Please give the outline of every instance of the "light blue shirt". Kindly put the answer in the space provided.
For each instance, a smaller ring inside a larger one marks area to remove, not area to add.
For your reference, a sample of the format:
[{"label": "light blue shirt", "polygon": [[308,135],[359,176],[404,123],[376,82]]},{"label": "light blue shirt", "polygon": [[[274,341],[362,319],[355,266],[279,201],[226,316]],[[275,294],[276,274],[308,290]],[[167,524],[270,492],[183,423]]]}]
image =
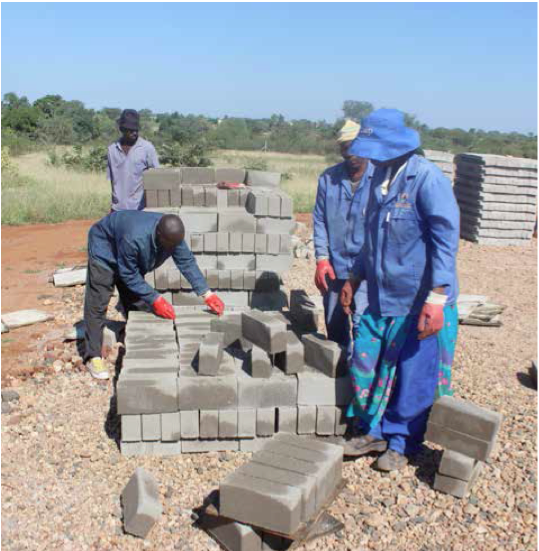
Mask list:
[{"label": "light blue shirt", "polygon": [[108,158],[107,177],[111,181],[112,191],[112,207],[113,211],[128,210],[142,210],[145,206],[143,182],[143,171],[152,168],[159,168],[159,162],[155,148],[150,142],[139,137],[126,156],[118,140],[108,147]]}]

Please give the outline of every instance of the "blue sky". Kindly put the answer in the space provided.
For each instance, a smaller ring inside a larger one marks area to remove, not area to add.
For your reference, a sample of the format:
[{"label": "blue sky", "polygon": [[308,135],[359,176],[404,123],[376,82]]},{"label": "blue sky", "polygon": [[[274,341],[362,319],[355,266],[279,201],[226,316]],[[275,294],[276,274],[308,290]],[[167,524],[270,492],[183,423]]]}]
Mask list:
[{"label": "blue sky", "polygon": [[50,92],[82,101],[89,107],[128,107],[219,116],[267,117],[276,112],[288,118],[325,119],[332,122],[340,116],[344,99],[370,101],[377,107],[395,107],[414,114],[431,127],[439,126],[527,132],[537,132],[537,4],[531,3],[29,3],[2,3],[2,94],[13,91],[34,100]]}]

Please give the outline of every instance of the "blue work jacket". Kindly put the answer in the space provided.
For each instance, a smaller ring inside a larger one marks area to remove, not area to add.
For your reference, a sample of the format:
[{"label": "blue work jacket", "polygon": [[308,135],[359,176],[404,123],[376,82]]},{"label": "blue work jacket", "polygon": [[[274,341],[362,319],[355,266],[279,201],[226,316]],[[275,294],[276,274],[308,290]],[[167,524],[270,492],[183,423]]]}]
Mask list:
[{"label": "blue work jacket", "polygon": [[88,245],[88,254],[92,259],[116,273],[129,289],[151,306],[160,294],[144,280],[144,275],[162,265],[171,255],[176,265],[198,295],[205,293],[209,288],[205,279],[199,268],[191,251],[184,240],[172,253],[166,251],[156,243],[156,227],[163,213],[125,210],[112,213],[106,216],[92,226],[89,232]]},{"label": "blue work jacket", "polygon": [[373,170],[372,164],[368,163],[366,170],[354,194],[353,195],[345,161],[329,168],[319,177],[316,202],[313,212],[315,258],[328,258],[338,279],[348,279],[353,268],[355,259],[362,247],[364,238],[364,220],[366,203],[368,195],[365,191],[368,187],[368,182]]},{"label": "blue work jacket", "polygon": [[456,271],[456,258],[459,241],[459,210],[450,182],[436,166],[422,157],[415,155],[410,158],[402,171],[391,184],[386,196],[382,196],[380,188],[386,174],[386,168],[376,168],[370,180],[365,229],[365,243],[356,260],[353,271],[356,276],[367,281],[369,306],[372,311],[382,316],[397,316],[418,313],[431,290],[437,287],[444,287],[448,298],[447,304],[455,303],[458,296],[458,283]]}]

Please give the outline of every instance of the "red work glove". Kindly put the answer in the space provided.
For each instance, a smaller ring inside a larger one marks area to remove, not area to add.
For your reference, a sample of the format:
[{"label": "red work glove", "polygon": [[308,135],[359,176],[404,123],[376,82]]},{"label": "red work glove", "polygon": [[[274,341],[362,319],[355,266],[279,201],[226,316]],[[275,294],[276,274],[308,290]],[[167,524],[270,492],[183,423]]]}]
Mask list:
[{"label": "red work glove", "polygon": [[340,297],[340,302],[343,308],[344,312],[348,315],[352,314],[351,306],[353,302],[355,294],[356,293],[360,283],[358,280],[354,280],[348,279],[343,286],[341,290]]},{"label": "red work glove", "polygon": [[336,277],[333,269],[328,259],[324,259],[317,262],[315,276],[315,284],[321,293],[324,294],[328,291],[328,287],[326,279],[327,274],[331,280],[335,280]]},{"label": "red work glove", "polygon": [[204,298],[205,303],[209,307],[211,311],[215,313],[219,316],[224,312],[224,303],[217,295],[213,293],[208,293]]},{"label": "red work glove", "polygon": [[418,330],[419,332],[418,339],[422,340],[439,332],[443,328],[444,320],[444,305],[440,304],[433,304],[426,302],[423,306],[419,316],[418,325]]},{"label": "red work glove", "polygon": [[159,296],[152,305],[153,310],[155,314],[161,317],[174,320],[176,316],[175,317],[175,312],[173,306],[165,300],[164,296]]}]

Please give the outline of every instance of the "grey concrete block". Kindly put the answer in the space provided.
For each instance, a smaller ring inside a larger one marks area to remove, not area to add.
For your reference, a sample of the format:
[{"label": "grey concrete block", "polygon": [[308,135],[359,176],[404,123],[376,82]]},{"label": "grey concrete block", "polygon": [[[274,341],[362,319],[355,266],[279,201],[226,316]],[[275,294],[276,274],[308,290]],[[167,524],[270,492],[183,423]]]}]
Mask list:
[{"label": "grey concrete block", "polygon": [[291,331],[287,331],[286,338],[287,336],[286,351],[274,355],[274,364],[287,374],[294,374],[304,370],[305,367],[304,362],[304,346],[295,333]]},{"label": "grey concrete block", "polygon": [[142,424],[141,415],[121,415],[121,437],[123,441],[130,442],[136,442],[142,440]]},{"label": "grey concrete block", "polygon": [[190,245],[191,251],[194,253],[200,253],[204,252],[204,234],[196,233],[192,234],[191,233]]},{"label": "grey concrete block", "polygon": [[246,183],[250,187],[279,188],[281,180],[281,173],[263,171],[251,170],[247,170]]},{"label": "grey concrete block", "polygon": [[205,186],[205,203],[206,207],[213,208],[217,208],[217,191],[218,191],[216,186]]},{"label": "grey concrete block", "polygon": [[182,206],[181,193],[181,186],[177,188],[169,190],[170,196],[170,203],[172,207],[176,207],[178,208]]},{"label": "grey concrete block", "polygon": [[243,208],[247,208],[246,207],[247,198],[249,194],[249,190],[246,188],[239,190],[240,194],[239,199],[239,206]]},{"label": "grey concrete block", "polygon": [[298,382],[298,405],[334,405],[343,406],[348,405],[353,398],[353,388],[350,378],[347,376],[335,378],[331,378],[314,370],[308,369],[297,374]]},{"label": "grey concrete block", "polygon": [[154,168],[143,171],[143,184],[145,190],[149,190],[178,189],[180,185],[180,169],[174,168]]},{"label": "grey concrete block", "polygon": [[145,190],[145,200],[146,208],[153,208],[158,207],[158,190],[151,190],[147,189],[149,190]]},{"label": "grey concrete block", "polygon": [[300,435],[310,434],[314,434],[316,431],[317,409],[316,404],[311,406],[298,406],[298,424],[297,433]]},{"label": "grey concrete block", "polygon": [[219,439],[236,438],[238,435],[238,412],[237,408],[232,410],[219,410]]},{"label": "grey concrete block", "polygon": [[246,173],[245,169],[229,168],[215,168],[215,181],[218,183],[224,182],[229,183],[245,183]]},{"label": "grey concrete block", "polygon": [[275,432],[275,416],[276,408],[257,408],[256,424],[256,428],[257,436],[272,436]]},{"label": "grey concrete block", "polygon": [[247,211],[252,214],[256,216],[268,216],[268,194],[260,190],[254,190],[249,193],[247,197],[245,206]]},{"label": "grey concrete block", "polygon": [[271,193],[268,197],[268,216],[271,217],[279,218],[281,210],[281,198],[279,195]]},{"label": "grey concrete block", "polygon": [[241,253],[243,245],[243,234],[238,232],[229,233],[229,252],[234,253]]},{"label": "grey concrete block", "polygon": [[195,439],[199,438],[200,431],[199,424],[199,411],[195,410],[185,411],[186,410],[180,412],[180,416],[181,434],[182,439]]},{"label": "grey concrete block", "polygon": [[242,208],[232,208],[225,210],[219,212],[218,231],[223,232],[256,233],[256,220],[254,216],[247,212]]},{"label": "grey concrete block", "polygon": [[209,409],[233,409],[238,407],[238,382],[235,376],[197,377],[184,376],[180,373],[178,380],[178,402],[180,410]]},{"label": "grey concrete block", "polygon": [[335,406],[317,406],[317,412],[316,433],[322,436],[333,435],[335,430]]},{"label": "grey concrete block", "polygon": [[288,406],[296,406],[297,402],[297,380],[295,376],[286,376],[277,370],[273,370],[271,377],[266,379],[257,379],[244,374],[237,379],[238,385],[238,403],[240,408],[258,408]]},{"label": "grey concrete block", "polygon": [[221,254],[216,257],[217,263],[217,268],[222,270],[233,269],[250,270],[254,270],[256,265],[255,254]]},{"label": "grey concrete block", "polygon": [[187,440],[182,442],[182,453],[199,453],[225,451],[239,451],[239,442],[236,438],[231,440]]},{"label": "grey concrete block", "polygon": [[462,499],[469,493],[483,469],[483,462],[477,461],[473,469],[472,475],[469,481],[465,481],[453,478],[436,472],[433,488],[438,491],[449,494]]},{"label": "grey concrete block", "polygon": [[219,332],[224,334],[223,345],[224,343],[225,348],[242,337],[241,328],[241,313],[231,313],[223,315],[219,318],[214,317],[211,321],[211,330],[215,332]]},{"label": "grey concrete block", "polygon": [[286,534],[292,534],[297,530],[301,522],[302,493],[300,489],[274,482],[244,476],[237,473],[231,473],[220,485],[220,515],[245,523]]},{"label": "grey concrete block", "polygon": [[193,186],[182,186],[181,189],[181,197],[182,207],[193,207],[194,205],[194,191],[192,187]]},{"label": "grey concrete block", "polygon": [[255,453],[259,451],[263,446],[265,442],[269,438],[265,437],[258,438],[247,438],[239,440],[239,448],[241,452],[248,453]]},{"label": "grey concrete block", "polygon": [[246,270],[242,273],[244,273],[244,289],[247,290],[253,290],[255,289],[256,281],[256,271]]},{"label": "grey concrete block", "polygon": [[278,407],[278,432],[285,432],[293,434],[297,434],[298,430],[298,407]]},{"label": "grey concrete block", "polygon": [[202,518],[201,523],[202,528],[225,549],[232,551],[261,551],[262,547],[261,536],[252,527],[226,519],[213,517],[207,515]]},{"label": "grey concrete block", "polygon": [[121,500],[123,511],[124,530],[128,533],[143,538],[147,536],[151,529],[158,520],[162,513],[162,508],[159,498],[159,491],[157,483],[151,474],[141,468],[137,468],[125,487],[122,492],[121,496]]},{"label": "grey concrete block", "polygon": [[251,311],[242,313],[242,333],[243,337],[255,344],[270,354],[275,354],[286,350],[287,342],[286,326],[283,322],[274,319],[270,316],[261,312]]},{"label": "grey concrete block", "polygon": [[172,442],[181,440],[180,420],[180,412],[172,412],[170,413],[161,414],[161,440],[164,442]]},{"label": "grey concrete block", "polygon": [[128,442],[120,441],[120,450],[121,454],[127,457],[134,456],[168,456],[181,454],[181,441],[173,442]]},{"label": "grey concrete block", "polygon": [[280,218],[293,218],[293,201],[291,197],[285,194],[281,194],[281,209]]},{"label": "grey concrete block", "polygon": [[238,189],[229,189],[231,190],[227,190],[227,206],[230,207],[239,207],[239,200],[240,194]]},{"label": "grey concrete block", "polygon": [[243,290],[244,286],[244,270],[230,270],[230,285],[231,289],[239,290]]},{"label": "grey concrete block", "polygon": [[230,270],[219,270],[219,288],[222,289],[230,289],[231,285],[231,281]]},{"label": "grey concrete block", "polygon": [[217,235],[217,252],[220,253],[228,253],[229,238],[229,234],[226,232],[219,232]]},{"label": "grey concrete block", "polygon": [[256,271],[271,271],[280,273],[288,271],[292,264],[292,259],[291,255],[275,254],[258,254],[256,258]]},{"label": "grey concrete block", "polygon": [[281,234],[280,237],[280,242],[279,253],[283,255],[291,255],[292,253],[292,236],[287,234]]},{"label": "grey concrete block", "polygon": [[205,188],[202,186],[194,185],[196,186],[192,186],[193,192],[193,206],[196,207],[204,207],[205,205]]},{"label": "grey concrete block", "polygon": [[247,368],[252,378],[269,378],[272,373],[272,365],[269,354],[254,344],[252,348],[249,352],[247,358]]},{"label": "grey concrete block", "polygon": [[295,221],[287,219],[279,219],[268,217],[261,217],[256,219],[256,233],[273,234],[293,234],[295,229]]},{"label": "grey concrete block", "polygon": [[217,250],[217,235],[219,235],[215,232],[204,233],[204,251],[208,253],[215,253]]},{"label": "grey concrete block", "polygon": [[206,272],[206,278],[208,285],[211,289],[217,289],[219,285],[219,272],[220,271],[216,270],[207,269]]},{"label": "grey concrete block", "polygon": [[189,185],[204,184],[211,184],[216,182],[215,177],[215,169],[211,168],[203,167],[181,167],[181,183]]},{"label": "grey concrete block", "polygon": [[214,376],[218,374],[223,354],[223,343],[224,335],[220,333],[211,332],[206,334],[201,342],[199,352],[199,375],[210,376]]},{"label": "grey concrete block", "polygon": [[280,248],[281,236],[278,234],[267,234],[267,253],[270,255],[280,255]]},{"label": "grey concrete block", "polygon": [[335,410],[335,430],[334,428],[335,435],[341,436],[345,434],[348,427],[348,420],[346,414],[347,408],[342,408],[336,407]]},{"label": "grey concrete block", "polygon": [[216,410],[201,410],[199,419],[200,427],[200,439],[215,439],[219,437],[219,412]]},{"label": "grey concrete block", "polygon": [[255,233],[243,233],[242,236],[242,251],[245,253],[254,253],[255,251]]},{"label": "grey concrete block", "polygon": [[180,212],[180,217],[184,225],[187,232],[191,233],[199,233],[214,232],[218,230],[218,216],[216,212],[209,212],[201,210],[199,211],[187,211],[182,208]]},{"label": "grey concrete block", "polygon": [[169,190],[158,190],[157,193],[157,206],[160,207],[167,207],[171,206],[170,198],[170,194]]},{"label": "grey concrete block", "polygon": [[470,481],[476,461],[472,458],[452,450],[446,449],[443,453],[441,462],[438,471],[440,474],[465,481]]},{"label": "grey concrete block", "polygon": [[238,291],[234,290],[232,291],[220,291],[219,295],[225,305],[225,308],[228,309],[231,307],[249,307],[249,296],[248,292],[244,291]]},{"label": "grey concrete block", "polygon": [[126,381],[119,380],[116,388],[117,398],[117,410],[119,415],[131,414],[154,413],[164,413],[177,411],[178,395],[178,391],[176,387],[176,376],[161,376],[157,379],[153,377],[149,376],[138,381],[124,380]]},{"label": "grey concrete block", "polygon": [[[182,291],[173,292],[172,299],[172,304],[175,305],[180,306],[201,305],[205,305],[203,298],[198,296],[194,292],[186,291]],[[183,278],[182,281],[183,284]]]},{"label": "grey concrete block", "polygon": [[241,408],[237,410],[238,414],[238,427],[237,434],[239,438],[254,438],[256,435],[257,409],[253,408]]},{"label": "grey concrete block", "polygon": [[255,253],[258,254],[265,254],[267,249],[267,238],[268,236],[264,234],[254,234],[255,240]]},{"label": "grey concrete block", "polygon": [[323,334],[307,334],[302,337],[302,341],[304,346],[304,358],[306,364],[330,377],[334,378],[339,376],[344,372],[346,356],[345,351],[338,343],[328,340]]},{"label": "grey concrete block", "polygon": [[219,211],[226,210],[228,207],[228,195],[227,190],[223,189],[217,189],[217,210]]}]

